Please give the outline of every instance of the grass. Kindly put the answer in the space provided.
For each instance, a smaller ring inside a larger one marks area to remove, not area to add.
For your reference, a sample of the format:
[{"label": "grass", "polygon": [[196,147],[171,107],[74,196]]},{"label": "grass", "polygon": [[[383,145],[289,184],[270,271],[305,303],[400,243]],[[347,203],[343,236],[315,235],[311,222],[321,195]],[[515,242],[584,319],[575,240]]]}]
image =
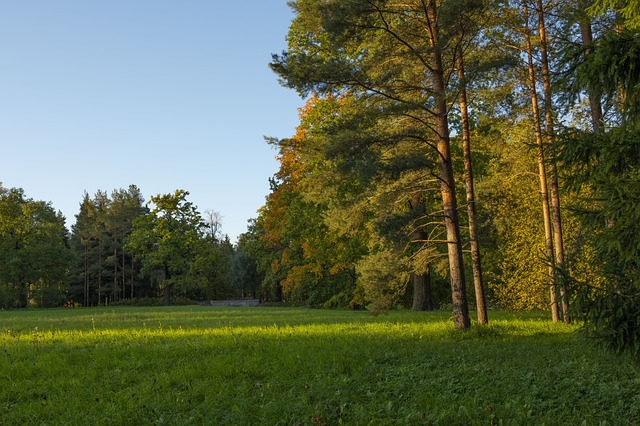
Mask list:
[{"label": "grass", "polygon": [[461,425],[599,425],[640,424],[640,366],[597,348],[566,325],[552,323],[539,314],[492,313],[489,327],[475,327],[469,332],[456,332],[447,312],[424,313],[396,312],[376,317],[364,312],[336,311],[283,308],[218,308],[193,306],[168,308],[100,308],[0,312],[0,424],[141,425],[145,424],[316,425],[354,424]]}]

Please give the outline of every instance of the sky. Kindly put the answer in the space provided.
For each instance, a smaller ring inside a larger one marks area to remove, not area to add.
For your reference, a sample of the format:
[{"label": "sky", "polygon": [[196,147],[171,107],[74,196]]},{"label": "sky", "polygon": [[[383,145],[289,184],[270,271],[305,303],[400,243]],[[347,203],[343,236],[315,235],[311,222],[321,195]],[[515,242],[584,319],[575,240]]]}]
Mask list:
[{"label": "sky", "polygon": [[67,218],[67,228],[73,224],[85,191],[92,197],[99,189],[108,192],[135,184],[146,198],[183,189],[190,192],[188,199],[202,212],[213,209],[222,215],[222,230],[233,241],[246,230],[247,220],[254,218],[269,192],[269,178],[277,171],[276,151],[263,140],[265,136],[280,138],[293,136],[298,121],[297,110],[304,103],[293,90],[282,87],[268,65],[272,55],[286,49],[286,35],[293,15],[285,0],[247,0],[240,2],[217,0],[18,0],[0,2],[0,181],[5,188],[21,187],[29,199],[48,201]]}]

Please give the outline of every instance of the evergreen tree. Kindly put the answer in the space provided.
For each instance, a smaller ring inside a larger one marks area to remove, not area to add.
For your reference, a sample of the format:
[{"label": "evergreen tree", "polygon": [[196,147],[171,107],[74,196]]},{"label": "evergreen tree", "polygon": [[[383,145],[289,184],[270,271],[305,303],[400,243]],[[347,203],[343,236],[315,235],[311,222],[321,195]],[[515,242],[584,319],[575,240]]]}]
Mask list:
[{"label": "evergreen tree", "polygon": [[[134,184],[127,189],[114,190],[110,198],[104,191],[98,191],[92,200],[86,192],[76,218],[76,223],[72,226],[71,246],[76,254],[76,266],[68,281],[73,300],[82,300],[83,306],[90,306],[116,302],[123,299],[134,297],[134,288],[142,284],[139,271],[140,267],[133,256],[125,252],[123,247],[127,236],[131,233],[134,220],[147,212],[142,195]],[[148,290],[140,289],[141,293],[148,294]]]},{"label": "evergreen tree", "polygon": [[[592,249],[598,262],[591,266],[600,273],[602,280],[592,277],[582,281],[575,276],[576,313],[591,333],[602,337],[615,350],[628,350],[637,355],[640,351],[640,285],[637,274],[640,263],[640,242],[637,231],[637,224],[640,217],[639,201],[640,185],[640,82],[640,33],[636,25],[637,12],[627,10],[629,18],[609,27],[589,45],[589,50],[574,67],[577,75],[575,88],[601,94],[601,99],[608,113],[604,115],[602,126],[589,129],[579,126],[566,129],[559,147],[559,157],[563,165],[566,179],[570,186],[580,197],[572,207],[581,224],[582,235]],[[618,3],[605,3],[618,7]]]}]

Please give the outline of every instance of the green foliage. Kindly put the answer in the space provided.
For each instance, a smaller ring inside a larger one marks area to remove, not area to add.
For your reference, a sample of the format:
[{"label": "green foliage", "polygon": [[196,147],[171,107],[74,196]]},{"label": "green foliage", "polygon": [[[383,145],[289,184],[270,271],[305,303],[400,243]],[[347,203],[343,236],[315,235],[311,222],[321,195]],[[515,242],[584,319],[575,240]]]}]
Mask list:
[{"label": "green foliage", "polygon": [[585,86],[596,87],[607,103],[617,108],[617,113],[623,121],[635,121],[640,113],[640,29],[633,31],[608,31],[597,41],[591,51],[575,69],[578,82]]},{"label": "green foliage", "polygon": [[70,244],[75,256],[75,264],[68,277],[69,295],[70,299],[85,306],[97,305],[116,302],[127,298],[148,296],[153,294],[152,283],[140,276],[140,264],[134,256],[124,250],[125,240],[131,232],[134,220],[148,212],[145,206],[143,196],[134,184],[127,189],[114,190],[109,197],[106,192],[98,191],[92,199],[85,193],[79,212],[76,216],[76,222],[73,226]]},{"label": "green foliage", "polygon": [[608,345],[619,351],[630,350],[637,355],[640,342],[640,324],[637,319],[640,306],[640,282],[638,275],[640,264],[640,238],[637,232],[637,225],[640,218],[640,127],[636,122],[596,135],[578,131],[567,132],[560,156],[564,161],[568,180],[582,196],[580,203],[573,206],[574,213],[581,223],[586,241],[593,249],[599,262],[591,266],[605,279],[594,282],[575,279],[576,313],[583,320],[588,331],[604,338]]},{"label": "green foliage", "polygon": [[640,292],[637,288],[631,289],[625,288],[624,293],[603,287],[592,287],[583,284],[578,286],[573,306],[574,310],[583,322],[585,331],[590,335],[600,338],[602,343],[608,348],[618,353],[628,352],[640,360]]},{"label": "green foliage", "polygon": [[402,296],[405,292],[410,279],[409,266],[406,259],[399,259],[397,255],[389,250],[383,250],[364,257],[357,265],[357,270],[359,274],[359,284],[364,290],[364,296],[368,303],[367,308],[375,314],[379,314],[388,310],[398,308],[401,301]]},{"label": "green foliage", "polygon": [[489,325],[461,333],[452,328],[446,312],[416,313],[402,310],[375,317],[365,312],[270,308],[218,308],[192,306],[165,308],[93,308],[0,312],[0,353],[0,421],[4,424],[295,424],[406,425],[419,424],[475,425],[502,424],[574,424],[631,425],[640,415],[639,365],[598,349],[567,326],[546,321],[540,313],[512,315],[497,311]]},{"label": "green foliage", "polygon": [[68,246],[67,235],[63,216],[55,211],[49,203],[26,198],[23,190],[18,188],[6,189],[0,185],[0,266],[0,306],[8,308],[26,308],[32,306],[61,306],[66,299],[62,289],[66,271],[72,259]]},{"label": "green foliage", "polygon": [[231,263],[231,276],[232,284],[240,293],[241,297],[245,297],[245,295],[250,295],[255,299],[258,295],[262,278],[258,272],[256,260],[249,255],[240,245],[241,240],[238,247],[235,251]]},{"label": "green foliage", "polygon": [[612,10],[620,15],[624,20],[624,25],[628,28],[634,30],[640,30],[640,0],[596,0],[588,9],[589,12],[595,15],[600,15],[605,13],[609,10]]},{"label": "green foliage", "polygon": [[480,241],[484,249],[484,269],[492,302],[503,309],[545,309],[548,305],[547,260],[544,249],[544,238],[537,171],[532,158],[532,153],[527,144],[531,136],[527,123],[511,123],[510,139],[505,139],[493,129],[485,135],[478,135],[477,142],[491,142],[489,152],[493,153],[487,167],[487,173],[477,184],[478,198],[483,201],[479,204],[479,213],[482,220]]},{"label": "green foliage", "polygon": [[238,292],[232,285],[232,262],[235,254],[235,250],[228,238],[221,240],[209,237],[203,239],[197,248],[197,253],[195,258],[190,266],[189,274],[193,275],[196,279],[197,287],[186,292],[186,296],[196,300],[218,300],[234,298]]},{"label": "green foliage", "polygon": [[604,102],[613,108],[603,122],[602,130],[592,133],[582,130],[579,126],[565,129],[558,148],[558,156],[562,163],[564,176],[568,186],[576,195],[576,200],[570,208],[580,224],[581,238],[595,260],[591,266],[592,273],[581,276],[572,275],[575,315],[582,321],[589,334],[601,337],[604,343],[616,351],[629,351],[638,356],[640,344],[640,324],[637,319],[640,308],[640,281],[637,276],[640,266],[640,240],[637,230],[640,212],[640,100],[638,96],[640,85],[640,34],[633,21],[638,17],[635,2],[597,2],[591,10],[613,7],[626,18],[627,29],[608,27],[595,43],[583,62],[576,66],[578,81],[590,87],[593,92],[601,94]]},{"label": "green foliage", "polygon": [[149,213],[136,219],[131,234],[127,237],[125,249],[139,258],[141,262],[141,273],[154,278],[160,282],[164,292],[165,304],[169,304],[172,291],[175,285],[179,294],[184,294],[197,285],[193,276],[189,274],[191,265],[196,259],[201,242],[201,231],[204,225],[201,217],[193,204],[187,201],[188,192],[183,190],[176,190],[174,194],[157,195],[150,198],[154,206]]}]

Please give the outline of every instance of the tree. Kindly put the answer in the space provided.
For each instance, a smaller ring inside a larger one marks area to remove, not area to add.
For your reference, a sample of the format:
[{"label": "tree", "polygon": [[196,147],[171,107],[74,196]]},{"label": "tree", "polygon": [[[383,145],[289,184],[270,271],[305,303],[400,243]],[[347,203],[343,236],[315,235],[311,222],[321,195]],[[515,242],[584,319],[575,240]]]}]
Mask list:
[{"label": "tree", "polygon": [[[580,280],[574,277],[575,311],[589,332],[601,337],[613,349],[640,354],[640,282],[637,275],[640,262],[640,242],[637,231],[637,224],[640,219],[639,199],[640,187],[640,75],[640,34],[634,20],[639,15],[633,9],[627,20],[608,28],[593,44],[588,55],[584,55],[575,68],[579,88],[592,88],[600,94],[608,110],[601,129],[586,129],[576,126],[565,129],[559,147],[559,155],[569,187],[580,196],[572,207],[588,245],[593,248],[598,262],[592,266],[603,279]],[[622,3],[601,2],[617,6]]]},{"label": "tree", "polygon": [[[187,297],[198,300],[218,300],[237,296],[235,290],[232,286],[231,279],[231,274],[232,260],[234,256],[234,249],[227,235],[223,240],[217,240],[208,233],[211,228],[209,228],[204,236],[199,242],[195,250],[196,254],[191,266],[189,273],[193,276],[197,283],[197,287],[190,289],[187,293]],[[208,228],[206,224],[204,228]]]},{"label": "tree", "polygon": [[85,193],[75,223],[72,227],[71,246],[76,255],[76,265],[69,279],[69,284],[72,298],[82,298],[84,306],[115,302],[122,299],[134,297],[134,289],[144,292],[139,272],[140,268],[134,257],[124,251],[125,240],[131,232],[134,220],[147,212],[142,195],[136,185],[130,185],[128,189],[113,190],[110,198],[105,191],[98,191],[92,199]]},{"label": "tree", "polygon": [[547,166],[545,151],[545,145],[543,139],[543,131],[538,102],[538,95],[536,71],[534,67],[534,53],[531,40],[532,36],[529,24],[529,8],[526,0],[523,3],[523,26],[525,45],[525,50],[527,57],[527,64],[532,113],[532,119],[537,149],[537,154],[538,172],[540,184],[540,192],[542,203],[544,229],[545,231],[545,246],[548,259],[550,303],[552,318],[554,322],[558,321],[560,315],[557,297],[558,292],[556,286],[554,240],[553,227],[548,185]]},{"label": "tree", "polygon": [[72,249],[76,254],[76,267],[71,274],[69,281],[71,297],[72,301],[77,296],[82,295],[82,306],[87,307],[91,305],[90,298],[90,288],[92,280],[90,276],[90,266],[91,260],[90,253],[90,249],[92,237],[90,225],[90,210],[94,207],[86,191],[80,207],[80,211],[76,216],[76,221],[72,228],[72,233],[70,243]]},{"label": "tree", "polygon": [[[443,20],[460,6],[459,2],[414,1],[400,5],[360,0],[320,3],[306,0],[292,3],[297,15],[291,27],[288,51],[279,56],[275,56],[271,66],[282,78],[284,83],[304,94],[313,91],[320,93],[350,93],[384,109],[388,116],[395,116],[422,128],[422,134],[408,137],[419,137],[425,145],[432,148],[433,163],[437,165],[442,205],[442,220],[445,230],[455,327],[463,329],[469,327],[469,322],[455,184],[452,165],[448,113],[449,90],[446,83],[455,66],[454,54],[449,50],[452,36],[443,25]],[[478,7],[473,1],[463,7]],[[431,174],[434,170],[426,169],[425,173]]]},{"label": "tree", "polygon": [[[564,247],[564,241],[560,203],[558,176],[555,158],[552,157],[548,160],[550,196],[553,236],[555,285],[551,288],[559,294],[553,299],[559,298],[559,306],[564,322],[569,323],[568,306],[564,285],[561,280],[562,274],[566,270]],[[536,0],[536,9],[538,21],[539,48],[540,50],[545,122],[545,131],[548,147],[552,147],[555,143],[556,136],[554,118],[554,111],[552,98],[549,51],[549,47],[546,34],[547,30],[545,22],[546,11],[542,0]]]},{"label": "tree", "polygon": [[[260,228],[261,234],[258,239],[262,247],[260,251],[272,253],[268,264],[259,267],[264,276],[263,296],[296,303],[303,303],[313,306],[347,305],[351,302],[355,285],[354,258],[358,256],[360,242],[356,239],[347,238],[330,229],[323,218],[329,207],[324,201],[310,197],[303,181],[305,177],[323,166],[306,156],[307,130],[302,123],[293,138],[269,141],[279,148],[278,159],[281,167],[272,180],[272,191],[260,213],[256,225]],[[256,248],[248,248],[255,256]],[[314,108],[306,108],[307,113]],[[305,113],[301,112],[301,117],[305,117]]]},{"label": "tree", "polygon": [[249,296],[255,299],[258,297],[261,283],[263,278],[259,274],[256,261],[242,248],[244,239],[241,235],[237,248],[234,253],[231,265],[231,283],[240,293],[241,299]]},{"label": "tree", "polygon": [[64,217],[55,211],[49,203],[26,198],[23,190],[19,188],[4,189],[0,184],[0,262],[3,266],[0,271],[1,306],[9,308],[26,308],[32,305],[44,307],[62,305],[66,300],[63,286],[64,278],[71,261],[71,256],[67,243],[67,233],[64,223]]},{"label": "tree", "polygon": [[472,160],[471,139],[467,94],[467,86],[465,74],[464,57],[464,53],[461,52],[458,61],[458,76],[461,85],[459,99],[459,103],[462,132],[464,172],[465,176],[465,186],[471,257],[478,323],[482,325],[488,324],[486,301],[483,282],[481,260],[476,221],[476,201],[474,185]]},{"label": "tree", "polygon": [[126,238],[132,231],[134,220],[148,212],[144,205],[144,199],[139,189],[134,185],[130,185],[127,190],[121,189],[112,192],[107,215],[107,233],[111,235],[110,241],[111,245],[109,250],[113,254],[107,257],[107,263],[113,265],[113,285],[111,289],[112,300],[124,299],[128,297],[133,298],[137,278],[137,270],[134,259],[126,253],[124,246]]},{"label": "tree", "polygon": [[169,305],[173,289],[175,286],[183,293],[194,284],[193,277],[189,275],[191,264],[195,261],[203,227],[202,219],[195,206],[187,200],[188,192],[183,190],[177,190],[172,194],[157,195],[151,197],[152,208],[148,215],[137,218],[134,222],[132,231],[127,240],[125,248],[140,259],[142,267],[141,272],[159,280],[163,289],[165,305]]},{"label": "tree", "polygon": [[640,0],[599,0],[594,2],[587,10],[592,14],[597,15],[604,14],[609,10],[613,10],[617,14],[621,16],[623,20],[623,25],[630,30],[640,30]]}]

